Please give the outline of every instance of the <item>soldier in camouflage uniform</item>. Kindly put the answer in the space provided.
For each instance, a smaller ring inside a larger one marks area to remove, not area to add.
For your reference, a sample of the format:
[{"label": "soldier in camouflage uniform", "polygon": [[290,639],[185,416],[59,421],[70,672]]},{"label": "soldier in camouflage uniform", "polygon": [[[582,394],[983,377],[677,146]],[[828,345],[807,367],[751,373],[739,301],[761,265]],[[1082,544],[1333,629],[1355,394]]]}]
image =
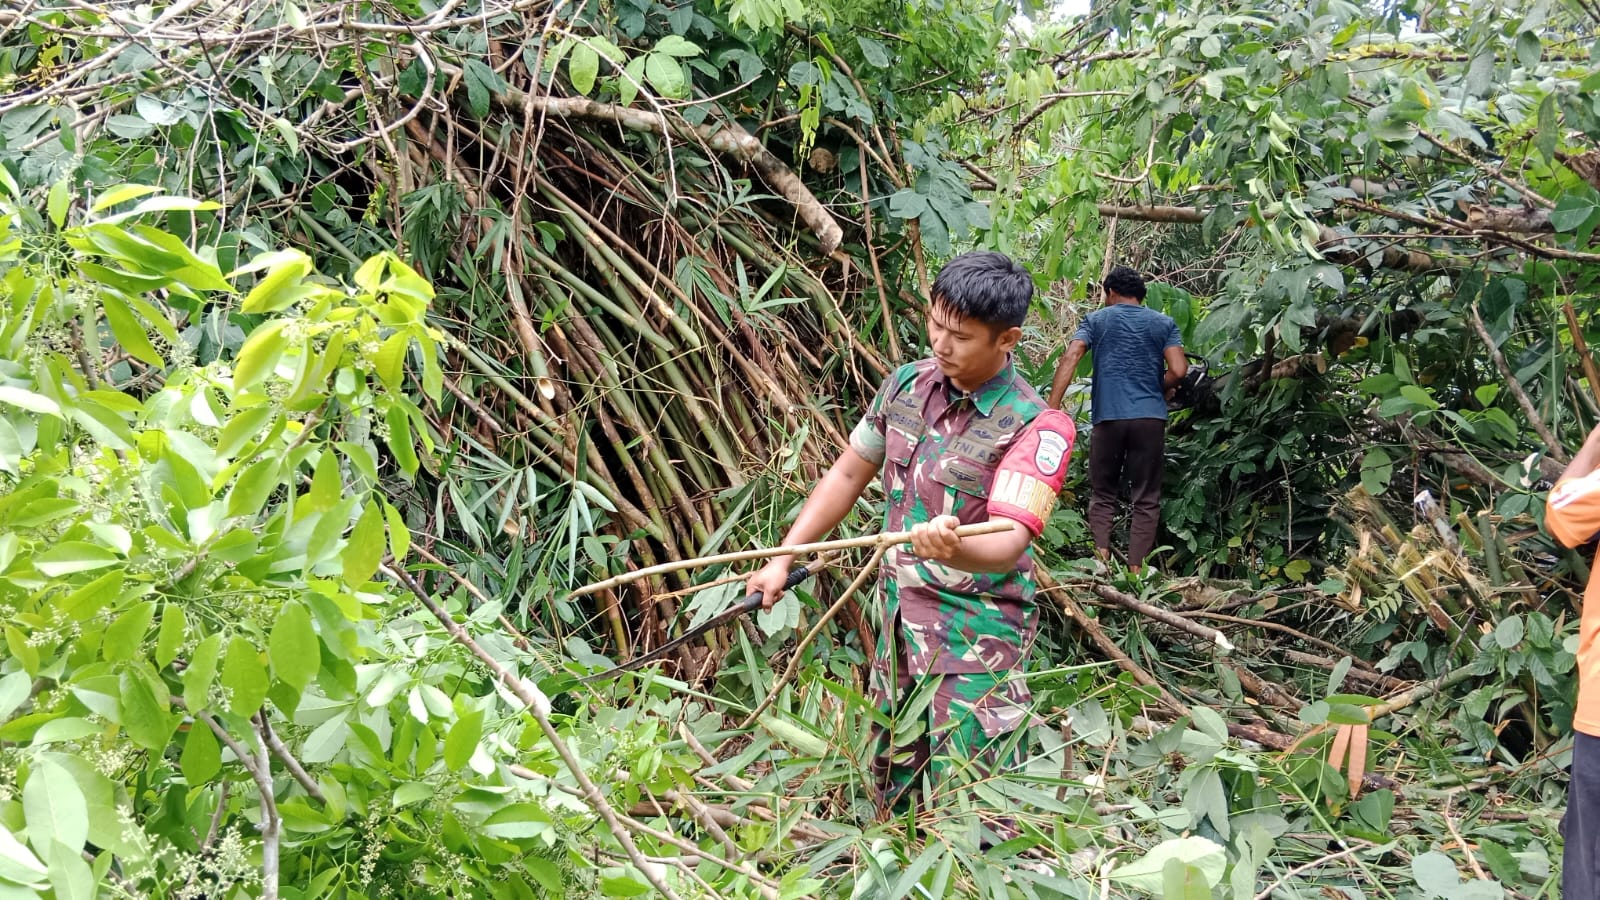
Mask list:
[{"label": "soldier in camouflage uniform", "polygon": [[[1040,397],[1015,371],[1011,359],[1034,288],[1027,270],[1001,253],[978,252],[959,255],[942,269],[934,283],[927,324],[934,357],[903,366],[885,380],[845,451],[807,499],[784,543],[820,540],[840,522],[872,479],[879,475],[888,501],[884,529],[913,531],[911,548],[893,547],[886,554],[879,581],[883,623],[872,666],[870,693],[892,717],[919,709],[926,728],[896,728],[914,739],[906,746],[892,746],[892,735],[880,732],[874,776],[886,802],[897,802],[925,771],[941,784],[957,766],[974,765],[965,774],[977,778],[1016,762],[1029,699],[1019,672],[1037,625],[1030,541],[1041,532],[1064,478],[1076,430],[1069,415],[1045,407]],[[777,557],[750,578],[747,585],[775,603],[793,558]],[[954,527],[997,520],[1016,523],[1011,531],[961,539]]]}]

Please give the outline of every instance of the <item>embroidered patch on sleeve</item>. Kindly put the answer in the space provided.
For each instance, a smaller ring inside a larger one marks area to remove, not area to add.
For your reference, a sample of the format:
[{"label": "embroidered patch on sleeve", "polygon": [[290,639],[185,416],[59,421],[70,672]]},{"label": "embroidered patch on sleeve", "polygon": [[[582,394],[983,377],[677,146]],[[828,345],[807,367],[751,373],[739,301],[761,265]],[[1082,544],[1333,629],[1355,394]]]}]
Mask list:
[{"label": "embroidered patch on sleeve", "polygon": [[1071,446],[1066,436],[1058,432],[1050,430],[1041,430],[1038,435],[1038,445],[1035,451],[1034,463],[1040,474],[1051,477],[1059,470]]}]

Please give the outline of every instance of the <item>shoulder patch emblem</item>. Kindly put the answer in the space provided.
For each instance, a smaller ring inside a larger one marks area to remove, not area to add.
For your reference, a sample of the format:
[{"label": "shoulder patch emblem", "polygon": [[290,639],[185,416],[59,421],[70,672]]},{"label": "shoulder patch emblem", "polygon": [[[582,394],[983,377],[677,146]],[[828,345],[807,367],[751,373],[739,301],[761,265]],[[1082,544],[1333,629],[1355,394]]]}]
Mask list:
[{"label": "shoulder patch emblem", "polygon": [[1038,433],[1039,443],[1035,453],[1034,464],[1039,473],[1046,476],[1054,475],[1059,469],[1070,445],[1065,437],[1057,431],[1043,430]]}]

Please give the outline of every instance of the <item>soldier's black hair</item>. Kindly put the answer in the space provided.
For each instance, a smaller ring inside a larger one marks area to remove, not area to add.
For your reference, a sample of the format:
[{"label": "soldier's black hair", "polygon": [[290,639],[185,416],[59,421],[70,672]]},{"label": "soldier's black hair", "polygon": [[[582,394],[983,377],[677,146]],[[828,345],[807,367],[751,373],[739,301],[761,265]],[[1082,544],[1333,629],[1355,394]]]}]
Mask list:
[{"label": "soldier's black hair", "polygon": [[1104,280],[1103,285],[1107,292],[1136,299],[1142,302],[1145,298],[1147,293],[1145,281],[1135,270],[1125,266],[1117,266],[1110,271]]},{"label": "soldier's black hair", "polygon": [[1026,268],[1003,253],[992,251],[974,251],[962,254],[949,261],[939,272],[932,286],[932,301],[964,319],[968,318],[1002,329],[1021,325],[1025,319],[1034,291],[1032,278]]}]

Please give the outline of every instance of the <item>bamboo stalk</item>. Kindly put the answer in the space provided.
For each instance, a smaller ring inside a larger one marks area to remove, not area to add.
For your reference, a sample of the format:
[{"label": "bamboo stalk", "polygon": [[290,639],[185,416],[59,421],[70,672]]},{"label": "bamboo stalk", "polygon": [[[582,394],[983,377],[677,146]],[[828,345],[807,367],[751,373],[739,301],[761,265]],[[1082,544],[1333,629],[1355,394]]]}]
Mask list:
[{"label": "bamboo stalk", "polygon": [[1563,310],[1573,342],[1574,348],[1578,355],[1585,377],[1596,400],[1600,403],[1600,373],[1592,356],[1588,349],[1571,300],[1567,299],[1563,304]]},{"label": "bamboo stalk", "polygon": [[[912,531],[899,531],[849,538],[762,549],[732,552],[660,564],[625,573],[580,588],[569,594],[568,600],[633,582],[640,579],[685,569],[754,560],[786,555],[803,555],[856,548],[888,546],[910,542]],[[1007,520],[959,526],[955,533],[962,538],[1005,532],[1017,527],[1016,523]]]}]

